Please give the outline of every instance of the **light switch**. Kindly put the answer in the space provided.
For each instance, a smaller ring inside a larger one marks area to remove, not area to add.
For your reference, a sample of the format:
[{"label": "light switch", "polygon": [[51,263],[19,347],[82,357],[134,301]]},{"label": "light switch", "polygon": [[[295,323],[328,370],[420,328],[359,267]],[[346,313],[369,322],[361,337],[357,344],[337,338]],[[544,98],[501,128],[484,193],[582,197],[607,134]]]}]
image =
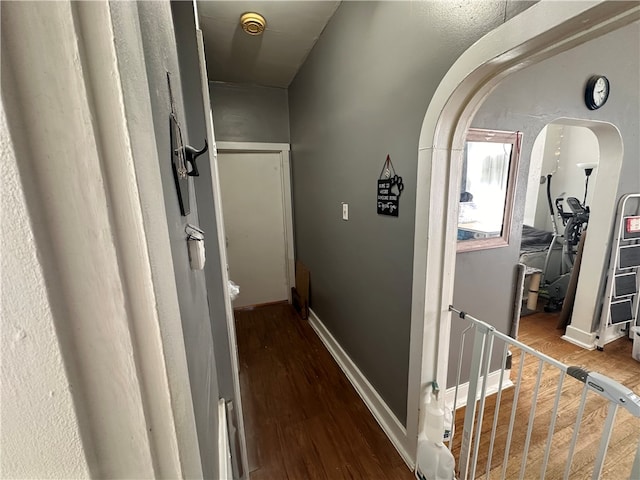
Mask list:
[{"label": "light switch", "polygon": [[342,203],[342,219],[346,221],[349,217],[349,213],[348,204],[346,203]]}]

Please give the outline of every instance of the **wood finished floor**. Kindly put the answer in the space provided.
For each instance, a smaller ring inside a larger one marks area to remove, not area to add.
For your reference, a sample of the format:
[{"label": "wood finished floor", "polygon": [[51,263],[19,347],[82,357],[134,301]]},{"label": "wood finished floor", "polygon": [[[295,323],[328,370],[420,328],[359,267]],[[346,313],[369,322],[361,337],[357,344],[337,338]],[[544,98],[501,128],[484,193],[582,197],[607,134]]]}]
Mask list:
[{"label": "wood finished floor", "polygon": [[306,321],[300,320],[289,305],[274,305],[255,309],[235,312],[240,368],[240,379],[251,480],[380,479],[409,480],[414,478],[410,471],[329,353]]},{"label": "wood finished floor", "polygon": [[[413,476],[307,322],[299,319],[287,304],[235,312],[240,364],[240,377],[247,436],[251,480],[354,479],[386,479],[411,480]],[[640,393],[640,364],[631,358],[632,343],[624,338],[607,345],[604,352],[588,351],[563,341],[556,327],[557,315],[537,314],[522,318],[519,339],[537,349],[565,363],[604,373]],[[602,479],[628,479],[640,429],[640,422],[621,409],[618,414]],[[566,378],[546,478],[553,480],[561,478],[581,392],[581,383]],[[572,479],[590,478],[593,462],[606,412],[605,402],[590,394],[571,474]],[[557,374],[545,371],[536,407],[533,433],[524,479],[539,478],[547,432],[553,406]],[[517,421],[508,461],[506,479],[518,478],[537,367],[537,362],[529,356],[525,361],[524,377],[517,409]],[[502,427],[498,429],[491,469],[491,478],[500,478],[508,422],[514,393],[512,388],[503,393],[499,417]],[[496,395],[488,400],[484,418],[477,477],[484,478]],[[462,432],[463,408],[456,415],[457,432]],[[513,365],[517,367],[520,353],[514,350]],[[459,450],[460,434],[454,444],[454,451]]]},{"label": "wood finished floor", "polygon": [[[585,350],[560,339],[561,331],[555,329],[558,315],[541,313],[521,318],[519,340],[569,365],[575,365],[605,374],[636,392],[640,393],[640,364],[631,358],[632,342],[624,337],[607,345],[603,352]],[[562,478],[583,384],[571,378],[565,378],[546,477],[550,479]],[[640,434],[640,420],[632,417],[626,410],[619,409],[615,424],[602,479],[628,479]],[[532,438],[524,478],[540,478],[548,430],[552,412],[559,373],[544,368],[539,395],[535,405],[535,417]],[[582,479],[591,478],[593,464],[606,414],[606,402],[593,394],[589,394],[574,458],[572,464],[571,479]],[[523,381],[517,406],[515,427],[507,464],[506,479],[518,478],[523,458],[523,452],[538,364],[537,360],[527,354],[523,374]],[[514,396],[514,387],[503,392],[499,417],[499,421],[491,467],[491,478],[501,478],[509,418]],[[496,395],[488,399],[484,415],[478,466],[476,478],[485,478],[489,444],[496,400]],[[454,454],[459,451],[465,409],[459,409],[456,415],[456,429],[458,433],[454,440]],[[520,359],[520,352],[514,349],[512,379]]]}]

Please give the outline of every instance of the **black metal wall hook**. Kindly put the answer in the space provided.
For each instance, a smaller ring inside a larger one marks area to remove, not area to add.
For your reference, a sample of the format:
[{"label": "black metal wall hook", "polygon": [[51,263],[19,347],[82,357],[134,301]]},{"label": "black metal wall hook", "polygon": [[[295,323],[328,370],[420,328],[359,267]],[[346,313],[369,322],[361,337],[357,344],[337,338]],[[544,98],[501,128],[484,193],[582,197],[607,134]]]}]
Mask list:
[{"label": "black metal wall hook", "polygon": [[208,145],[206,137],[204,141],[204,146],[201,150],[197,150],[197,149],[189,145],[182,147],[184,153],[185,159],[191,166],[191,170],[187,174],[190,176],[199,176],[199,173],[196,162],[197,157],[208,151]]}]

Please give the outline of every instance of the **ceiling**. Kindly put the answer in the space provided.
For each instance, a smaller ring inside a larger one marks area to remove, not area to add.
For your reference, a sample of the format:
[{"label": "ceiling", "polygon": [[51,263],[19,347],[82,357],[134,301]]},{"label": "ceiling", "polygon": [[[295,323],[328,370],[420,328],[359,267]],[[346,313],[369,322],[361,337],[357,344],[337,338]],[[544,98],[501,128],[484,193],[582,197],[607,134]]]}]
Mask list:
[{"label": "ceiling", "polygon": [[[246,83],[286,88],[290,84],[328,22],[339,5],[340,1],[207,1],[199,0],[197,5],[204,39],[209,80],[239,83]],[[250,36],[243,31],[239,23],[240,15],[249,11],[257,12],[265,17],[267,24],[264,34],[260,36]]]}]

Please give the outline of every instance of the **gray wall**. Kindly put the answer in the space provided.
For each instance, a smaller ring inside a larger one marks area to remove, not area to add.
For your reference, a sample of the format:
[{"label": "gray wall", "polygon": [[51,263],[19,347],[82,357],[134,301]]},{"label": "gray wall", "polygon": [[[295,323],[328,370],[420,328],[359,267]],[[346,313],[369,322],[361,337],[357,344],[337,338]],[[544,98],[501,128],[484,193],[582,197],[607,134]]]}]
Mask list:
[{"label": "gray wall", "polygon": [[287,90],[282,88],[238,84],[219,82],[210,82],[209,86],[216,137],[218,141],[285,143],[289,143],[289,112]]},{"label": "gray wall", "polygon": [[170,104],[166,76],[167,71],[172,72],[172,87],[179,119],[183,129],[184,138],[192,138],[191,128],[195,122],[187,122],[186,117],[202,115],[202,111],[196,112],[189,110],[192,106],[190,98],[183,98],[183,90],[198,88],[191,85],[182,86],[170,3],[154,3],[141,2],[134,4],[112,5],[112,11],[121,13],[122,22],[139,21],[141,38],[144,49],[157,148],[160,162],[159,167],[162,180],[173,262],[184,337],[192,396],[203,470],[205,478],[215,478],[217,474],[217,402],[219,397],[217,376],[205,277],[204,271],[190,270],[184,226],[188,223],[199,224],[196,198],[191,179],[191,213],[185,217],[181,216],[171,165],[172,155],[169,134],[169,122]]},{"label": "gray wall", "polygon": [[[223,285],[223,266],[218,255],[219,247],[215,214],[215,203],[211,178],[211,167],[208,153],[199,157],[197,161],[200,176],[192,178],[198,210],[199,227],[205,232],[205,248],[207,255],[204,271],[208,295],[210,320],[213,339],[219,394],[228,403],[237,404],[232,367],[233,358],[230,349]],[[191,2],[177,1],[171,3],[183,90],[187,131],[185,138],[188,144],[200,149],[206,137],[209,145],[213,145],[215,139],[210,137],[206,131],[204,105],[201,87],[199,61],[196,36],[194,11]],[[237,476],[242,477],[239,446],[236,439],[232,446],[232,458]],[[238,426],[237,409],[233,408],[230,412],[232,424]]]},{"label": "gray wall", "polygon": [[[640,191],[640,148],[639,144],[640,120],[640,24],[635,23],[530,67],[509,77],[495,89],[478,111],[472,123],[473,127],[504,130],[523,131],[522,153],[518,176],[510,244],[508,247],[476,252],[458,253],[457,258],[454,303],[471,314],[491,323],[504,332],[508,332],[511,319],[511,307],[514,290],[515,268],[518,261],[531,150],[536,138],[545,125],[561,117],[575,118],[610,122],[620,130],[624,146],[624,157],[617,195]],[[587,78],[596,73],[606,74],[611,84],[611,93],[606,105],[597,111],[588,110],[584,103],[584,89]],[[452,352],[457,352],[457,339],[465,323],[455,320],[452,335]],[[602,158],[599,168],[606,168],[607,158]],[[452,353],[450,361],[457,361],[457,353]],[[455,377],[450,374],[448,383],[453,384]]]},{"label": "gray wall", "polygon": [[[416,177],[419,133],[429,101],[448,68],[478,38],[530,4],[515,2],[342,2],[289,89],[296,246],[297,257],[311,270],[311,306],[401,421],[406,421]],[[397,173],[404,178],[405,189],[401,197],[399,218],[377,216],[375,200],[376,182],[387,153],[391,155]],[[350,221],[341,221],[341,202],[349,203]]]}]

